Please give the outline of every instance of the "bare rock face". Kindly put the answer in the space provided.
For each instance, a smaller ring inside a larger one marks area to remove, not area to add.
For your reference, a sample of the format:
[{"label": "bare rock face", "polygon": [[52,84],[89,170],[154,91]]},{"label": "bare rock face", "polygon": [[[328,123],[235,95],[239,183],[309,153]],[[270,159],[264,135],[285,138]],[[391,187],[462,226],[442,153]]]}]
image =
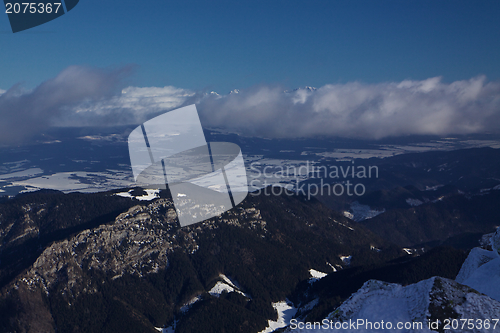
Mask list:
[{"label": "bare rock face", "polygon": [[[33,291],[41,288],[47,294],[58,285],[64,285],[63,292],[75,296],[72,291],[75,286],[83,287],[84,292],[93,293],[93,288],[82,279],[85,271],[95,270],[113,274],[113,280],[127,274],[141,277],[148,274],[155,273],[168,267],[168,261],[167,254],[175,250],[184,251],[191,254],[197,251],[198,247],[197,241],[198,235],[202,230],[217,229],[218,225],[212,219],[192,226],[183,228],[179,227],[172,201],[167,199],[158,199],[146,205],[138,205],[119,215],[112,224],[105,224],[93,229],[88,229],[81,232],[68,239],[56,242],[47,247],[27,272],[19,278],[16,285],[23,284]],[[250,229],[257,230],[264,234],[267,232],[259,210],[253,207],[245,209],[241,208],[227,213],[224,217],[219,218],[220,222],[240,226],[239,218],[244,216],[248,222],[245,226]]]},{"label": "bare rock face", "polygon": [[[168,265],[167,253],[174,248],[172,240],[176,236],[170,232],[176,227],[175,212],[170,201],[164,199],[160,199],[146,206],[135,206],[118,216],[113,224],[103,225],[91,230],[85,230],[66,240],[56,242],[44,250],[30,269],[20,281],[31,287],[40,286],[48,293],[55,283],[65,282],[69,291],[75,285],[81,282],[82,271],[95,269],[116,274],[116,279],[125,273],[139,275],[153,273]],[[160,210],[167,214],[158,214]]]},{"label": "bare rock face", "polygon": [[[206,232],[212,234],[224,224],[250,229],[263,237],[268,233],[260,212],[253,204],[246,208],[238,207],[226,213],[222,216],[186,227],[181,228],[171,199],[155,198],[151,201],[139,203],[129,208],[125,205],[124,211],[111,222],[80,229],[66,238],[50,242],[33,260],[31,265],[0,290],[0,299],[5,300],[0,305],[0,313],[14,321],[4,324],[20,332],[56,332],[56,326],[49,298],[55,295],[70,309],[81,300],[81,296],[102,298],[101,284],[107,281],[131,277],[142,278],[169,268],[169,256],[176,252],[182,252],[189,255],[194,254],[199,248],[200,237]],[[0,251],[7,247],[23,247],[26,240],[39,240],[47,212],[46,203],[34,203],[28,202],[10,216],[0,211]],[[79,220],[81,215],[74,210],[63,207],[65,215],[68,219]],[[61,209],[59,203],[50,208],[56,212]]]},{"label": "bare rock face", "polygon": [[[29,327],[43,328],[42,332],[66,331],[79,332],[104,332],[110,320],[121,328],[116,331],[146,331],[171,323],[180,309],[192,299],[199,299],[198,305],[191,310],[209,314],[217,306],[226,307],[226,295],[221,298],[207,296],[222,273],[241,282],[241,291],[250,296],[245,299],[238,298],[237,292],[228,296],[238,307],[234,311],[243,319],[248,315],[253,315],[255,308],[247,308],[247,302],[254,302],[256,311],[265,308],[270,293],[262,285],[268,286],[273,293],[277,290],[284,295],[294,288],[294,282],[285,284],[288,275],[297,282],[306,273],[312,261],[340,264],[339,254],[351,254],[351,249],[360,248],[360,258],[369,257],[379,261],[401,252],[389,247],[339,215],[328,210],[315,201],[310,202],[300,197],[260,197],[252,198],[218,217],[181,228],[171,199],[159,197],[146,201],[117,197],[115,193],[68,197],[59,195],[55,203],[47,203],[43,195],[36,199],[43,203],[31,207],[27,216],[15,200],[15,224],[5,238],[14,241],[4,254],[19,254],[25,244],[14,238],[30,239],[28,257],[18,265],[6,255],[2,256],[11,265],[4,275],[10,278],[0,290],[0,314],[14,323],[0,324],[0,331],[28,331]],[[39,232],[27,232],[32,224],[39,227]],[[269,305],[268,314],[270,319],[275,313]],[[370,250],[371,247],[382,248],[381,252]],[[0,217],[2,223],[10,220]],[[191,325],[185,316],[187,328]],[[16,309],[12,312],[6,311],[11,307]],[[25,201],[33,200],[26,196]]]},{"label": "bare rock face", "polygon": [[39,227],[34,220],[35,218],[46,215],[46,210],[43,204],[31,203],[26,203],[20,207],[19,215],[15,218],[4,213],[0,213],[0,242],[1,240],[0,248],[6,245],[14,244],[18,244],[28,239],[37,237],[39,233]]}]

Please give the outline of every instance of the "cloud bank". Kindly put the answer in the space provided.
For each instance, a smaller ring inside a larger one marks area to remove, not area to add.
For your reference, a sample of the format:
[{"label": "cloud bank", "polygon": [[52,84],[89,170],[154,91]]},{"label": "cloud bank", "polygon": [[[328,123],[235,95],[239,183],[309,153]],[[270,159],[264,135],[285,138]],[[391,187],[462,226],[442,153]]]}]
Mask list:
[{"label": "cloud bank", "polygon": [[43,83],[32,91],[26,91],[17,85],[4,92],[0,91],[0,145],[20,142],[52,126],[96,126],[137,125],[161,113],[196,102],[204,127],[235,132],[245,135],[273,138],[326,137],[342,137],[376,139],[392,136],[413,135],[440,135],[497,132],[500,128],[500,82],[490,82],[483,76],[445,84],[439,77],[423,80],[368,84],[356,82],[323,86],[317,89],[304,88],[288,92],[277,86],[260,86],[227,95],[208,94],[174,87],[130,87],[123,89],[123,79],[130,71],[130,67],[109,71],[73,66],[63,71],[57,77]]},{"label": "cloud bank", "polygon": [[326,85],[316,90],[300,89],[285,94],[279,87],[258,87],[248,91],[219,98],[212,97],[201,100],[199,109],[205,126],[233,130],[246,135],[281,138],[328,136],[375,139],[391,136],[412,135],[439,135],[496,132],[500,129],[500,82],[488,82],[483,75],[472,79],[450,83],[442,83],[439,77],[418,81],[405,81],[394,83],[364,84],[355,82],[346,84]]},{"label": "cloud bank", "polygon": [[123,68],[116,70],[106,70],[94,69],[76,66],[72,66],[61,72],[58,76],[43,83],[31,91],[24,90],[20,85],[16,85],[0,95],[0,144],[13,144],[22,142],[52,125],[54,120],[64,116],[64,113],[74,113],[73,108],[82,103],[94,103],[100,100],[116,95],[116,89],[125,76],[130,72],[130,68]]},{"label": "cloud bank", "polygon": [[144,88],[134,87],[128,87],[124,89],[118,94],[106,99],[82,103],[71,109],[60,118],[54,119],[53,124],[57,126],[110,126],[139,124],[149,119],[166,111],[174,109],[186,104],[194,104],[198,99],[196,93],[189,90],[178,88],[170,86],[160,88],[156,87],[148,87]]}]

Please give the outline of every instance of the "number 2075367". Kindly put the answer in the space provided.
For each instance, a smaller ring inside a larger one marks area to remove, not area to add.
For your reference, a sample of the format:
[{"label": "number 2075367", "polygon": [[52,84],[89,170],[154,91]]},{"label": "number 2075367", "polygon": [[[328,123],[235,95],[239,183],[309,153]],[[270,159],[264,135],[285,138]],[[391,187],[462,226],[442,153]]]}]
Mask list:
[{"label": "number 2075367", "polygon": [[57,13],[61,10],[62,3],[6,3],[6,14],[18,14],[22,13],[25,14],[29,13],[34,14],[42,14],[46,13],[47,14]]}]

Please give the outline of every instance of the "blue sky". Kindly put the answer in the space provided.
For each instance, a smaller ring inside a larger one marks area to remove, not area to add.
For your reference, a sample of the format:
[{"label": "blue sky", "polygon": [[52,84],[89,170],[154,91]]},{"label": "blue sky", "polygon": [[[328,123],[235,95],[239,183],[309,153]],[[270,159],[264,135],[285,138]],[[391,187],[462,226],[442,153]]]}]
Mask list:
[{"label": "blue sky", "polygon": [[344,1],[322,0],[215,1],[121,0],[82,0],[74,10],[56,20],[24,32],[12,34],[6,13],[0,16],[0,89],[7,89],[20,81],[26,88],[32,88],[55,76],[70,65],[85,65],[93,67],[114,68],[130,64],[137,65],[127,84],[138,86],[174,86],[194,90],[207,89],[225,93],[234,88],[245,88],[260,84],[277,84],[290,88],[356,81],[367,83],[401,81],[405,79],[421,80],[442,75],[445,82],[468,79],[484,73],[489,80],[497,81],[500,77],[500,1]]}]

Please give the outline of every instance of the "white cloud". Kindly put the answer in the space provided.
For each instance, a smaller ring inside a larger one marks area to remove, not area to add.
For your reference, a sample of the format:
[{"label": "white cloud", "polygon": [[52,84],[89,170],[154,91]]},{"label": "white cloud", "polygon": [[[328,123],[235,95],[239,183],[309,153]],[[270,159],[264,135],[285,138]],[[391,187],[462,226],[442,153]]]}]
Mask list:
[{"label": "white cloud", "polygon": [[356,82],[328,85],[315,89],[300,89],[285,93],[283,88],[275,86],[260,86],[226,95],[205,94],[171,86],[161,87],[138,87],[118,88],[129,69],[106,71],[73,66],[63,71],[55,78],[47,81],[31,91],[25,91],[17,85],[0,95],[0,142],[7,143],[18,141],[37,133],[50,126],[96,126],[137,125],[165,111],[196,103],[205,128],[217,128],[252,136],[284,138],[331,136],[377,139],[385,137],[415,134],[433,135],[462,134],[498,131],[500,127],[500,82],[488,82],[484,76],[445,84],[439,77],[424,80],[366,84]]},{"label": "white cloud", "polygon": [[196,94],[192,91],[171,86],[167,86],[162,88],[156,87],[129,87],[124,89],[118,94],[110,98],[82,103],[70,109],[64,116],[54,119],[53,124],[59,126],[108,126],[134,124],[141,123],[150,118],[163,112],[177,108],[184,104],[189,99],[195,98]]},{"label": "white cloud", "polygon": [[200,101],[200,109],[205,126],[233,130],[246,135],[254,135],[268,137],[299,137],[330,136],[376,138],[414,134],[432,135],[463,134],[500,130],[500,82],[488,82],[483,75],[469,80],[443,83],[439,77],[420,81],[407,80],[400,82],[372,84],[364,84],[356,82],[344,84],[326,85],[314,91],[300,89],[291,93],[284,94],[280,88],[261,87],[216,99],[206,98]]},{"label": "white cloud", "polygon": [[25,90],[19,85],[15,85],[0,96],[0,144],[8,144],[21,142],[51,126],[53,120],[63,116],[75,106],[85,102],[91,103],[114,96],[117,88],[124,76],[130,72],[130,68],[126,67],[115,70],[107,70],[95,69],[78,66],[71,66],[64,70],[57,76],[44,82],[34,89],[29,91]]}]

